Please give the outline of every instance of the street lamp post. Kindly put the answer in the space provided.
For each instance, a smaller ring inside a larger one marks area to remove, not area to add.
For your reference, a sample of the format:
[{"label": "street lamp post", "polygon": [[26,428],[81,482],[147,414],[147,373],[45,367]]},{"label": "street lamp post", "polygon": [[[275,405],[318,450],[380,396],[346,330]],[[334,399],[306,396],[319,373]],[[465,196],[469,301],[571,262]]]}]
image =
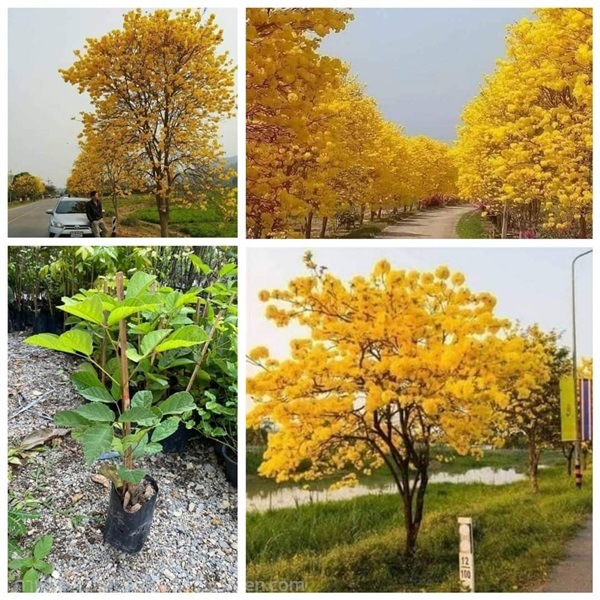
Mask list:
[{"label": "street lamp post", "polygon": [[572,368],[575,403],[576,427],[575,460],[575,476],[576,486],[579,490],[582,486],[581,455],[581,428],[580,413],[578,393],[577,360],[576,347],[576,322],[575,269],[576,261],[580,258],[594,251],[590,249],[578,255],[573,259],[571,267],[572,301],[572,338],[573,342],[572,355]]}]

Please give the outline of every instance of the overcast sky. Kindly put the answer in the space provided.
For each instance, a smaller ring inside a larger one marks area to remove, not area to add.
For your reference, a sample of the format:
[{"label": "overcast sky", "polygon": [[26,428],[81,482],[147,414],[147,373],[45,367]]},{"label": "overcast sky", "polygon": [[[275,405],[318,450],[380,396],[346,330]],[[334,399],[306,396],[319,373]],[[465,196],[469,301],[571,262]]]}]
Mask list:
[{"label": "overcast sky", "polygon": [[[431,270],[442,264],[465,274],[467,285],[475,292],[489,291],[497,298],[496,315],[520,321],[523,326],[537,323],[545,330],[565,331],[561,342],[571,348],[571,260],[586,249],[575,248],[548,248],[538,249],[514,248],[318,248],[313,250],[315,263],[326,266],[333,274],[346,280],[357,274],[368,275],[376,261],[382,258],[388,259],[393,268]],[[261,344],[269,347],[273,356],[281,358],[289,356],[289,340],[299,337],[307,337],[306,331],[298,326],[279,328],[264,317],[266,305],[258,300],[259,290],[282,288],[294,277],[308,274],[301,259],[306,249],[278,247],[276,253],[272,249],[248,248],[247,301],[247,350]],[[576,274],[577,349],[579,357],[592,356],[592,257],[587,255],[577,261]]]},{"label": "overcast sky", "polygon": [[489,9],[446,9],[369,8],[353,10],[355,17],[342,32],[325,37],[321,48],[324,53],[338,57],[351,64],[352,71],[367,88],[367,93],[375,98],[387,119],[403,125],[408,135],[426,135],[444,141],[454,140],[462,109],[477,93],[485,75],[494,71],[495,61],[505,55],[506,26],[532,14],[531,9],[523,8]]},{"label": "overcast sky", "polygon": [[[122,15],[130,9],[70,9],[9,9],[8,19],[8,167],[13,173],[28,171],[63,188],[78,152],[77,136],[81,129],[80,123],[70,120],[82,111],[90,111],[90,106],[87,94],[79,95],[76,86],[64,82],[57,69],[67,68],[75,61],[73,50],[83,48],[86,38],[98,38],[112,30],[122,28]],[[217,22],[224,32],[223,51],[228,50],[233,61],[237,65],[236,9],[208,9],[216,15]],[[227,156],[237,155],[236,119],[229,119],[221,125],[222,143]]]}]

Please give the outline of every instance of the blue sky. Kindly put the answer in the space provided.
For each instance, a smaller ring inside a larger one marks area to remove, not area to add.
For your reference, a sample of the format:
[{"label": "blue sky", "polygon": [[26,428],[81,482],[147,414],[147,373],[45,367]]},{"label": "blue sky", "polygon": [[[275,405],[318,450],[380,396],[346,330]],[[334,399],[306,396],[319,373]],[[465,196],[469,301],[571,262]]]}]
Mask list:
[{"label": "blue sky", "polygon": [[355,17],[342,32],[326,37],[321,46],[323,53],[336,56],[351,64],[352,71],[367,88],[367,93],[376,99],[386,118],[405,126],[407,135],[426,135],[444,141],[453,141],[463,107],[477,93],[485,74],[493,72],[496,60],[504,56],[506,26],[532,14],[529,8],[487,9],[438,9],[376,8],[354,10]]},{"label": "blue sky", "polygon": [[[122,27],[122,15],[130,9],[113,9],[70,8],[66,9],[9,9],[8,15],[8,168],[14,172],[28,171],[60,187],[64,186],[78,152],[77,137],[82,125],[71,119],[83,111],[90,111],[88,96],[78,94],[77,88],[63,81],[57,69],[69,67],[75,60],[73,50],[83,48],[86,38],[93,37],[98,38],[112,30]],[[209,9],[215,14],[217,22],[224,32],[223,50],[228,50],[235,64],[237,60],[236,9]],[[229,119],[221,125],[222,143],[227,156],[237,155],[237,130],[236,119]]]},{"label": "blue sky", "polygon": [[[562,343],[571,348],[571,260],[586,249],[578,248],[392,248],[314,248],[314,259],[318,264],[327,266],[332,273],[346,280],[357,274],[369,275],[376,260],[387,258],[394,268],[431,270],[442,264],[464,273],[467,285],[474,291],[490,291],[497,299],[496,315],[520,321],[524,327],[536,323],[546,330],[554,329],[564,332]],[[263,344],[272,349],[273,356],[283,357],[288,355],[289,341],[296,337],[305,337],[303,330],[297,327],[278,328],[264,317],[265,305],[256,298],[260,290],[283,287],[294,277],[308,274],[301,260],[306,248],[277,248],[276,253],[272,249],[248,248],[247,301],[247,348]],[[579,356],[592,356],[592,256],[587,256],[578,260],[576,275],[577,350]]]}]

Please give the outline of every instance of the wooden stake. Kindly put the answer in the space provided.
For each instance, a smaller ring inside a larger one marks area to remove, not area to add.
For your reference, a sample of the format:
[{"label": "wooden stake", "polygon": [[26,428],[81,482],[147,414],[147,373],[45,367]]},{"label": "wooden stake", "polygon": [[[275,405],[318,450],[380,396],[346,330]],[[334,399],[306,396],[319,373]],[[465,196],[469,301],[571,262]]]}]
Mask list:
[{"label": "wooden stake", "polygon": [[[127,338],[126,321],[122,318],[119,322],[119,345],[120,359],[121,381],[121,411],[123,415],[130,408],[129,385],[128,362],[126,353],[127,349]],[[116,283],[117,297],[118,301],[124,300],[123,277],[123,273],[119,271],[116,275]],[[124,464],[127,469],[133,469],[133,460],[131,448],[127,448],[124,457]],[[124,436],[131,435],[131,423],[125,423],[123,429]],[[129,484],[125,481],[125,489],[129,489]]]}]

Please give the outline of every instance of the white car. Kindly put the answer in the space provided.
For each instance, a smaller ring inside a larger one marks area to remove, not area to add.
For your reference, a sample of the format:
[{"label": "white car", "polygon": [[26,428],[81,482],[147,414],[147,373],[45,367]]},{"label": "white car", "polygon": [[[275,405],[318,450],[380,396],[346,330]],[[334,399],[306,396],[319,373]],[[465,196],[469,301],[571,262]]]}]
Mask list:
[{"label": "white car", "polygon": [[48,231],[50,237],[93,237],[91,226],[85,211],[86,205],[89,199],[85,198],[81,198],[61,197],[54,208],[46,210],[47,214],[51,215]]}]

